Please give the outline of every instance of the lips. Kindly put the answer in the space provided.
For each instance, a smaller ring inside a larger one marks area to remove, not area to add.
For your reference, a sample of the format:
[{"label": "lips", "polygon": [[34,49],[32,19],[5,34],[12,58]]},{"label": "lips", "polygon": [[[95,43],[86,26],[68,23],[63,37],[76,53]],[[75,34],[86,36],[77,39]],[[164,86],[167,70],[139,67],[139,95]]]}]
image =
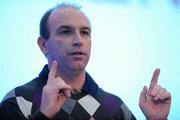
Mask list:
[{"label": "lips", "polygon": [[71,52],[70,55],[76,55],[74,56],[82,55],[86,55],[86,53],[81,51],[73,51],[75,52]]}]

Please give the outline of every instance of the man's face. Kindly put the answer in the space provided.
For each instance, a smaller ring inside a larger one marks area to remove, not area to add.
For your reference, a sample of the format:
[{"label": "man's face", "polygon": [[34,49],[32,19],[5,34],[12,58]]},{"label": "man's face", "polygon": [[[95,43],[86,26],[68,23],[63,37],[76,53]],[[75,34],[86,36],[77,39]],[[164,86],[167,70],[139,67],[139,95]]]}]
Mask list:
[{"label": "man's face", "polygon": [[84,70],[86,65],[87,65],[90,55],[91,45],[91,27],[89,22],[87,18],[84,14],[79,11],[72,8],[64,8],[62,9],[58,9],[52,12],[49,18],[48,23],[48,28],[50,32],[50,36],[48,40],[47,41],[48,54],[47,55],[49,61],[51,64],[53,60],[57,60],[60,69],[80,70]]}]

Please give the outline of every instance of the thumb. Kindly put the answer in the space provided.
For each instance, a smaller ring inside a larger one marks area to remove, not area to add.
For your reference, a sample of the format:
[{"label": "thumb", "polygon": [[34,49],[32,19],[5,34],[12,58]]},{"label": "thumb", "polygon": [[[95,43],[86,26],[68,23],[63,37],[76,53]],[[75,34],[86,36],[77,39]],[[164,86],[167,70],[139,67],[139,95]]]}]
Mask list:
[{"label": "thumb", "polygon": [[147,87],[148,86],[144,86],[143,89],[140,94],[140,98],[139,103],[140,105],[146,101],[147,95],[147,90],[148,92]]}]

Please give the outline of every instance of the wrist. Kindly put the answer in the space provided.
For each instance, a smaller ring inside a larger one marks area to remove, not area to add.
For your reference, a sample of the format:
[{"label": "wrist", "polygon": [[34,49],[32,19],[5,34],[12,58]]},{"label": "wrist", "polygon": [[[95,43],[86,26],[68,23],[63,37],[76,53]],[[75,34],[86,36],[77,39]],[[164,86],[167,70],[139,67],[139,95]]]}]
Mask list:
[{"label": "wrist", "polygon": [[52,113],[47,110],[43,109],[40,108],[40,112],[45,116],[50,119],[54,117],[52,116],[56,115]]},{"label": "wrist", "polygon": [[50,118],[49,118],[43,114],[40,110],[36,110],[38,111],[35,111],[35,113],[29,116],[28,116],[30,120],[50,120]]}]

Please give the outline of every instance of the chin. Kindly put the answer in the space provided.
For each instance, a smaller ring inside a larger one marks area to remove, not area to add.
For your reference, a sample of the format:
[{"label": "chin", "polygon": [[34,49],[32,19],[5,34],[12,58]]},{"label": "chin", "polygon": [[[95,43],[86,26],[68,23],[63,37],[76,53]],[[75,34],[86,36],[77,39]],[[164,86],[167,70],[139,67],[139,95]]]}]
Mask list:
[{"label": "chin", "polygon": [[81,71],[85,70],[85,65],[83,64],[78,64],[71,66],[71,69],[77,71]]}]

